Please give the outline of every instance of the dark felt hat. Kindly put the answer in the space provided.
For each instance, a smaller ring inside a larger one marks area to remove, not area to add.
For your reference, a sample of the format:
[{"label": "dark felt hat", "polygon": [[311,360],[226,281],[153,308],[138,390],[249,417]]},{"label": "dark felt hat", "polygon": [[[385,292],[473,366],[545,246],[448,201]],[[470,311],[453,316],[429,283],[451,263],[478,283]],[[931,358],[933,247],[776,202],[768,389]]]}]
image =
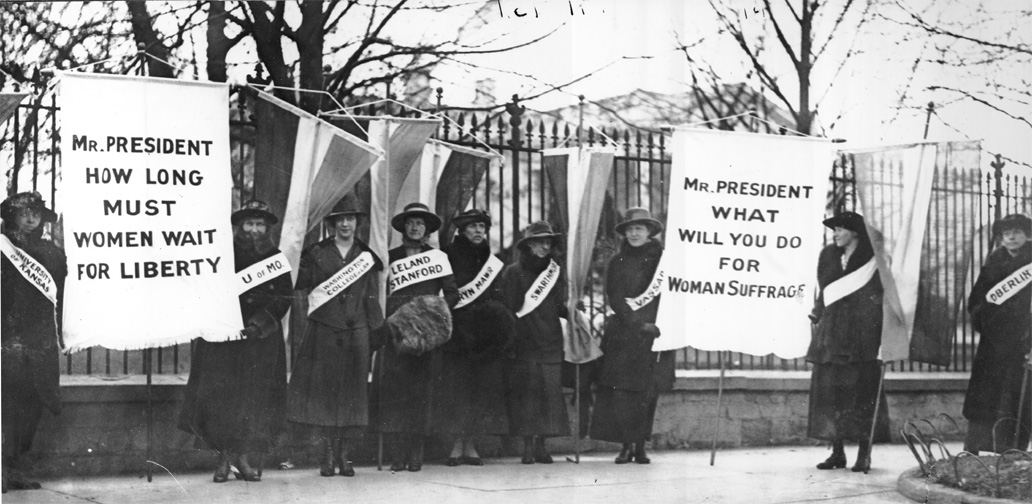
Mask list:
[{"label": "dark felt hat", "polygon": [[662,232],[663,228],[662,223],[652,217],[648,209],[640,207],[632,207],[627,210],[623,221],[616,225],[614,229],[616,233],[622,235],[625,233],[626,227],[632,224],[644,224],[649,230],[649,236],[653,237]]},{"label": "dark felt hat", "polygon": [[334,219],[335,217],[347,215],[364,216],[368,214],[360,208],[358,198],[354,193],[349,192],[342,197],[325,217],[325,219]]},{"label": "dark felt hat", "polygon": [[279,223],[279,219],[270,211],[270,207],[266,203],[259,200],[251,200],[244,203],[241,208],[231,215],[231,221],[232,225],[239,225],[241,221],[251,218],[263,218],[269,226]]},{"label": "dark felt hat", "polygon": [[538,221],[531,224],[524,230],[522,239],[517,244],[517,249],[526,250],[528,240],[537,239],[542,239],[547,238],[552,240],[553,247],[557,246],[559,241],[561,234],[553,232],[551,225],[547,222],[543,221]]},{"label": "dark felt hat", "polygon": [[840,212],[834,216],[823,221],[824,226],[832,229],[839,227],[853,231],[866,236],[866,231],[863,216],[854,212]]},{"label": "dark felt hat", "polygon": [[436,231],[440,228],[442,221],[437,215],[430,211],[426,204],[415,202],[417,203],[411,203],[405,206],[404,211],[395,216],[391,220],[391,224],[394,229],[404,234],[404,225],[407,218],[414,217],[418,217],[423,219],[426,226],[426,234],[428,235]]},{"label": "dark felt hat", "polygon": [[994,222],[992,228],[993,234],[998,236],[1007,230],[1016,229],[1024,232],[1028,237],[1032,238],[1032,219],[1022,214],[1010,214]]},{"label": "dark felt hat", "polygon": [[465,211],[452,219],[452,224],[461,232],[465,226],[473,223],[480,222],[484,223],[489,228],[492,224],[491,217],[485,210],[474,208]]},{"label": "dark felt hat", "polygon": [[18,193],[5,199],[0,205],[0,218],[8,222],[13,221],[17,210],[24,209],[33,209],[40,212],[40,218],[41,222],[56,222],[58,215],[47,207],[40,193],[34,191]]}]

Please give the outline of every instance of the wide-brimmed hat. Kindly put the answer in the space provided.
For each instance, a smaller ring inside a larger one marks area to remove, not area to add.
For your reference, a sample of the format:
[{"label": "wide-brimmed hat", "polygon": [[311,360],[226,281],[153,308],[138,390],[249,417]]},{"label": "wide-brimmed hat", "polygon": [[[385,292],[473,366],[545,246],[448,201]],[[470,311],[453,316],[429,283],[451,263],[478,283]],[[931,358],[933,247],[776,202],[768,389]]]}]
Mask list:
[{"label": "wide-brimmed hat", "polygon": [[524,230],[522,239],[516,245],[518,249],[526,250],[528,240],[546,238],[551,239],[553,243],[553,247],[557,246],[559,241],[560,233],[554,233],[550,223],[543,221],[538,221],[531,224]]},{"label": "wide-brimmed hat", "polygon": [[484,223],[489,228],[492,224],[491,217],[485,210],[474,208],[466,211],[456,216],[452,220],[452,224],[461,232],[465,226],[473,223],[480,222]]},{"label": "wide-brimmed hat", "polygon": [[262,201],[258,200],[249,200],[242,205],[240,209],[235,212],[231,215],[231,221],[232,225],[238,225],[241,221],[252,218],[263,218],[269,226],[276,224],[280,221],[271,211],[269,205]]},{"label": "wide-brimmed hat", "polygon": [[644,224],[649,230],[649,236],[652,237],[657,235],[662,232],[663,228],[662,223],[652,217],[651,213],[648,209],[640,207],[632,207],[627,210],[623,221],[616,225],[614,229],[617,234],[623,235],[627,227],[632,224]]},{"label": "wide-brimmed hat", "polygon": [[414,217],[422,218],[426,227],[426,234],[428,235],[436,231],[440,228],[442,221],[437,215],[430,211],[428,207],[422,203],[415,202],[405,206],[404,211],[395,216],[391,220],[391,224],[394,229],[404,234],[404,225],[407,218]]},{"label": "wide-brimmed hat", "polygon": [[326,220],[331,220],[339,216],[351,215],[360,216],[364,216],[368,214],[360,208],[357,196],[353,193],[349,192],[342,197],[325,217]]},{"label": "wide-brimmed hat", "polygon": [[0,218],[8,222],[13,221],[16,211],[22,209],[33,209],[40,212],[40,218],[41,222],[56,222],[57,218],[57,214],[48,208],[42,198],[41,193],[33,191],[18,193],[5,199],[0,205]]},{"label": "wide-brimmed hat", "polygon": [[836,214],[835,216],[824,220],[823,225],[832,229],[840,227],[866,236],[866,231],[863,216],[854,212],[847,211]]},{"label": "wide-brimmed hat", "polygon": [[994,235],[1001,235],[1005,230],[1012,229],[1016,229],[1024,232],[1028,237],[1032,238],[1032,219],[1022,214],[1010,214],[994,222],[992,229]]}]

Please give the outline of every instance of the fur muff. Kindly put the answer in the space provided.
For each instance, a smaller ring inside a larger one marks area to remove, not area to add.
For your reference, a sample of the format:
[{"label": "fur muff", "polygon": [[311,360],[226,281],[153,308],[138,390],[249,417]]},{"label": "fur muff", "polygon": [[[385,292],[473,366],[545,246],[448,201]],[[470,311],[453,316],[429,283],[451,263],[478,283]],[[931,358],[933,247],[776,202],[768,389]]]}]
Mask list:
[{"label": "fur muff", "polygon": [[454,333],[453,337],[463,353],[476,357],[481,356],[486,357],[500,355],[509,349],[515,337],[515,319],[511,312],[502,304],[493,300],[475,304],[457,311],[454,320]]},{"label": "fur muff", "polygon": [[444,344],[451,338],[452,328],[452,318],[446,301],[438,296],[417,296],[395,311],[386,321],[390,331],[390,340],[400,354],[419,355],[437,348]]}]

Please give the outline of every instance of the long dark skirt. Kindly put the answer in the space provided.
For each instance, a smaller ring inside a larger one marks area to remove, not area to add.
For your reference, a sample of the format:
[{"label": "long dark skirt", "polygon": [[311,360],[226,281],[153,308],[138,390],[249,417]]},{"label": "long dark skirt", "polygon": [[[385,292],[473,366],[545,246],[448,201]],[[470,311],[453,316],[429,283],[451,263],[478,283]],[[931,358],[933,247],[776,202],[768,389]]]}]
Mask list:
[{"label": "long dark skirt", "polygon": [[[808,432],[810,438],[832,441],[836,439],[854,441],[867,440],[871,430],[875,403],[881,371],[881,364],[877,361],[842,364],[814,364],[811,380]],[[890,442],[889,417],[884,388],[879,396],[878,419],[874,433],[874,443]]]},{"label": "long dark skirt", "polygon": [[598,387],[596,394],[596,405],[591,423],[591,435],[592,439],[621,443],[635,443],[650,439],[658,400],[658,395],[654,387],[644,391],[630,391],[607,387]]},{"label": "long dark skirt", "polygon": [[428,434],[431,423],[431,406],[434,383],[433,378],[440,367],[441,350],[437,349],[418,356],[397,352],[393,345],[388,342],[381,351],[385,354],[381,362],[378,357],[377,367],[382,362],[382,369],[378,368],[374,370],[372,425],[377,432],[384,433],[422,435]]},{"label": "long dark skirt", "polygon": [[561,380],[561,363],[546,363],[512,360],[507,365],[508,384],[507,403],[509,412],[510,434],[514,436],[539,436],[548,437],[567,436],[570,432],[568,419]]},{"label": "long dark skirt", "polygon": [[[339,329],[310,320],[305,335],[300,344],[288,389],[287,418],[290,422],[309,426],[337,428],[341,437],[355,438],[363,435],[369,423],[369,403],[368,380],[370,365],[368,329]],[[325,429],[307,429],[299,427],[294,429],[295,433],[321,432]]]},{"label": "long dark skirt", "polygon": [[[1032,428],[1032,383],[1024,370],[1023,361],[996,361],[981,363],[976,355],[971,384],[979,383],[969,386],[964,412],[968,420],[968,429],[963,449],[970,451],[987,451],[1000,453],[1013,448],[1024,450],[1028,447]],[[1025,397],[1020,411],[1022,384],[1022,379],[1026,380],[1024,389]],[[1019,415],[1021,426],[1016,442],[1014,436]],[[995,443],[993,432],[995,427]]]},{"label": "long dark skirt", "polygon": [[442,354],[442,369],[434,383],[433,416],[434,423],[432,429],[435,433],[467,437],[486,434],[495,435],[508,435],[509,425],[505,401],[504,370],[501,361],[497,359],[476,360],[470,356],[447,352]]},{"label": "long dark skirt", "polygon": [[43,407],[33,381],[30,369],[13,364],[18,356],[8,354],[6,350],[3,361],[2,388],[2,428],[3,437],[2,450],[4,458],[17,456],[29,451],[42,414]]}]

